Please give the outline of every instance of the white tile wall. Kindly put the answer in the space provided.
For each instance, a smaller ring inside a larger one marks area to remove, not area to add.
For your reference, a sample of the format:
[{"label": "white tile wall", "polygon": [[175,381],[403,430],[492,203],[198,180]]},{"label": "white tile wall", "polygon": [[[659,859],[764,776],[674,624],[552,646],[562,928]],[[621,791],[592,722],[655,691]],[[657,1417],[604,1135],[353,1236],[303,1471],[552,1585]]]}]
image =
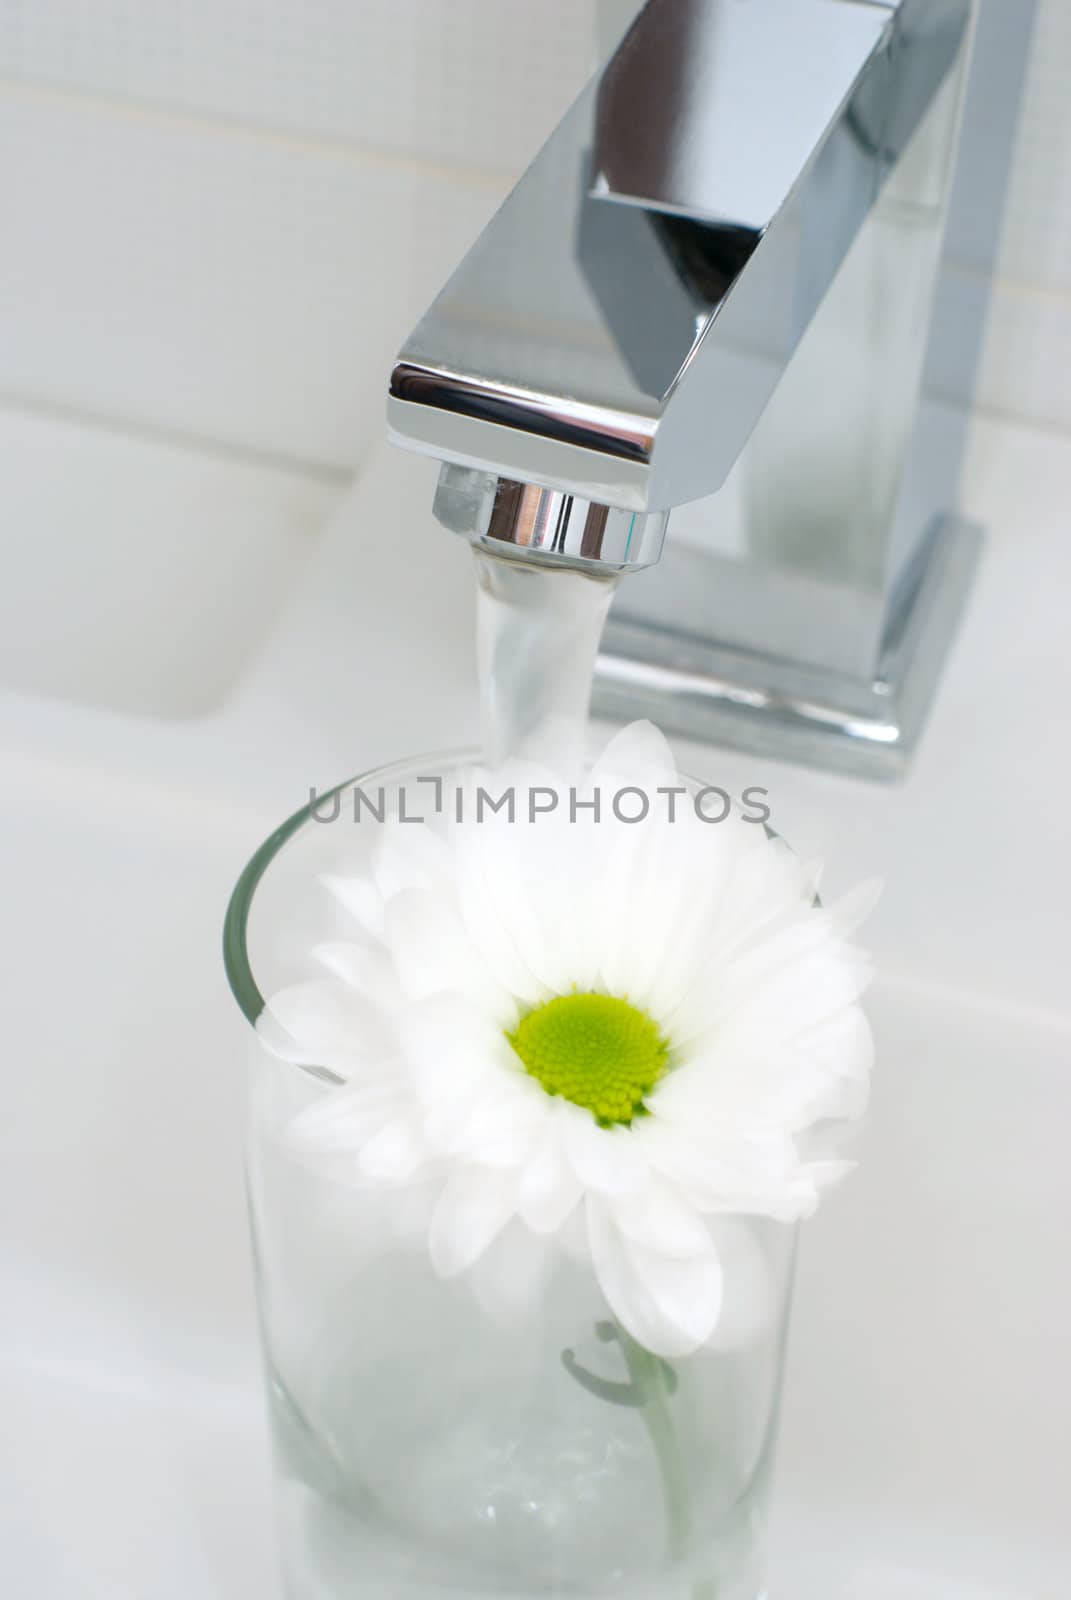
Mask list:
[{"label": "white tile wall", "polygon": [[1005,215],[997,284],[990,312],[989,331],[979,379],[979,404],[996,412],[1071,430],[1071,195],[1071,9],[1066,0],[1041,0],[1037,22]]},{"label": "white tile wall", "polygon": [[1015,283],[1071,297],[1071,9],[1066,0],[1041,0],[1005,218],[1001,274]]},{"label": "white tile wall", "polygon": [[220,132],[199,122],[33,91],[0,92],[0,176],[5,238],[0,267],[0,382],[7,393],[315,464],[351,465],[382,425],[386,378],[396,345],[497,204],[504,179],[444,178],[420,166],[346,149],[276,141],[239,131]]},{"label": "white tile wall", "polygon": [[5,0],[0,12],[0,73],[109,96],[130,97],[221,117],[418,153],[448,163],[511,171],[521,168],[556,122],[595,64],[595,0],[137,0]]},{"label": "white tile wall", "polygon": [[1071,295],[1001,279],[995,289],[990,307],[987,336],[977,386],[978,405],[996,414],[1071,431]]}]

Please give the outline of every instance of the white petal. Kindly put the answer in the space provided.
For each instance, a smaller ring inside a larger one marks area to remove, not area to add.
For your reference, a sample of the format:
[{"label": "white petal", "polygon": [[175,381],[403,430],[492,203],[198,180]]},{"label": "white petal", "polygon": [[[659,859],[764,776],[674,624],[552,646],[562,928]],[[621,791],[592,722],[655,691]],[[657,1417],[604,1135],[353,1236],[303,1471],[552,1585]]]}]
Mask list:
[{"label": "white petal", "polygon": [[635,1197],[614,1202],[614,1214],[620,1230],[633,1245],[676,1259],[705,1254],[710,1242],[710,1230],[705,1218],[668,1183],[654,1178]]},{"label": "white petal", "polygon": [[574,1207],[555,1235],[554,1241],[555,1247],[560,1249],[564,1256],[579,1266],[588,1274],[591,1270],[591,1253],[589,1241],[586,1208],[581,1204]]},{"label": "white petal", "polygon": [[429,1235],[430,1254],[435,1271],[443,1278],[455,1277],[472,1265],[496,1238],[515,1211],[516,1183],[498,1174],[462,1168],[449,1178],[436,1206]]},{"label": "white petal", "polygon": [[534,997],[590,988],[596,973],[597,951],[586,934],[596,882],[590,850],[586,852],[584,831],[569,824],[567,798],[553,816],[541,818],[531,825],[519,819],[512,826],[502,817],[479,828],[484,883],[497,925],[503,930],[513,957],[531,977],[523,992],[534,993]]},{"label": "white petal", "polygon": [[536,1313],[553,1265],[552,1248],[546,1240],[537,1237],[515,1221],[499,1235],[471,1269],[472,1287],[484,1311],[500,1322],[517,1321]]},{"label": "white petal", "polygon": [[710,1223],[715,1246],[722,1266],[724,1286],[723,1307],[711,1341],[715,1348],[725,1352],[747,1348],[772,1332],[775,1319],[784,1314],[784,1304],[778,1294],[774,1275],[753,1225],[735,1218],[717,1218]]},{"label": "white petal", "polygon": [[866,1109],[875,1046],[868,1019],[860,1006],[852,1006],[793,1040],[784,1073],[785,1083],[779,1086],[786,1116],[793,1116],[796,1126],[803,1128],[821,1121],[858,1122]]},{"label": "white petal", "polygon": [[659,785],[670,785],[679,781],[678,768],[669,745],[661,731],[651,721],[639,720],[626,726],[613,736],[593,765],[592,776],[595,781],[621,777],[650,785],[652,791]]},{"label": "white petal", "polygon": [[504,1088],[528,1080],[501,1027],[464,996],[445,993],[408,1006],[399,1019],[398,1031],[402,1049],[411,1071],[415,1091],[422,1104],[429,1108],[444,1103],[469,1104],[473,1099],[495,1093],[497,1083]]},{"label": "white petal", "polygon": [[629,1245],[628,1250],[637,1277],[667,1323],[678,1329],[685,1348],[697,1349],[708,1341],[716,1326],[723,1304],[723,1282],[721,1265],[712,1242],[702,1254],[678,1259]]},{"label": "white petal", "polygon": [[831,1074],[866,1082],[874,1062],[874,1039],[867,1016],[860,1006],[854,1005],[826,1020],[812,1031],[801,1036],[798,1043]]},{"label": "white petal", "polygon": [[455,1147],[457,1153],[477,1164],[505,1168],[521,1168],[533,1156],[546,1126],[548,1098],[538,1086],[523,1077],[503,1076],[495,1079],[487,1094],[476,1098],[464,1123],[457,1132]]},{"label": "white petal", "polygon": [[269,1001],[257,1024],[258,1036],[267,1049],[279,1058],[304,1065],[326,1067],[345,1079],[376,1064],[389,1049],[380,1012],[337,979],[321,979],[296,984],[278,992]]},{"label": "white petal", "polygon": [[717,1131],[686,1137],[653,1114],[643,1127],[643,1146],[650,1163],[704,1215],[731,1212],[768,1216],[784,1221],[795,1221],[813,1212],[817,1196],[816,1182],[808,1172],[791,1137],[780,1128],[723,1134]]},{"label": "white petal", "polygon": [[687,808],[688,802],[678,797],[676,820],[669,824],[660,813],[643,823],[617,830],[621,836],[615,839],[612,827],[603,829],[609,879],[602,892],[609,913],[601,963],[602,980],[609,992],[626,995],[665,1021],[667,1002],[674,1004],[711,956],[708,933],[713,907],[717,907],[728,862],[725,830],[701,824]]},{"label": "white petal", "polygon": [[814,1187],[814,1204],[816,1206],[821,1192],[838,1184],[855,1170],[856,1163],[851,1160],[828,1159],[808,1162],[802,1170],[801,1176]]},{"label": "white petal", "polygon": [[599,987],[610,993],[643,1001],[650,977],[661,960],[657,893],[658,871],[651,858],[657,855],[657,834],[641,825],[619,825],[604,820],[601,826],[601,851],[606,873],[598,889],[604,912],[603,938],[599,954]]},{"label": "white petal", "polygon": [[383,928],[383,900],[373,884],[364,878],[334,874],[321,874],[317,880],[342,906],[364,932],[373,938],[380,938]]},{"label": "white petal", "polygon": [[525,1166],[520,1176],[518,1187],[518,1212],[531,1231],[540,1234],[550,1234],[558,1231],[573,1212],[582,1194],[582,1186],[563,1149],[561,1108],[552,1103],[542,1144]]},{"label": "white petal", "polygon": [[426,1102],[422,1110],[421,1124],[424,1135],[433,1149],[445,1157],[455,1158],[463,1153],[466,1136],[474,1110],[480,1101],[481,1092],[478,1086],[474,1088],[460,1088],[456,1094],[444,1093],[430,1104]]},{"label": "white petal", "polygon": [[393,1005],[398,997],[397,983],[393,968],[383,948],[370,942],[361,943],[339,941],[317,945],[310,951],[312,957],[349,987],[378,1005]]},{"label": "white petal", "polygon": [[387,1081],[359,1087],[348,1086],[328,1091],[295,1117],[287,1126],[285,1138],[288,1145],[299,1151],[330,1153],[358,1152],[370,1137],[379,1132],[398,1112],[404,1101],[404,1088],[393,1078]]},{"label": "white petal", "polygon": [[550,993],[519,954],[512,933],[511,922],[503,918],[487,876],[484,842],[485,829],[481,827],[457,830],[456,842],[460,911],[465,930],[474,949],[505,991],[526,1005],[533,1006],[550,997]]},{"label": "white petal", "polygon": [[428,1167],[434,1158],[418,1128],[403,1116],[391,1121],[365,1143],[358,1158],[361,1171],[368,1177],[382,1182],[406,1182]]},{"label": "white petal", "polygon": [[828,914],[837,933],[842,937],[850,937],[872,913],[883,893],[883,882],[878,876],[863,881],[827,907]]},{"label": "white petal", "polygon": [[456,914],[444,901],[427,891],[409,888],[395,896],[386,906],[384,916],[385,935],[404,994],[416,1000],[436,994],[458,992],[468,996],[505,1027],[516,1019],[516,1004],[477,957]]},{"label": "white petal", "polygon": [[759,1036],[784,1038],[816,1024],[856,1002],[871,979],[870,965],[861,952],[835,940],[825,912],[806,910],[717,964],[705,986],[697,985],[668,1024],[678,1047],[690,1047],[714,1030],[723,1039],[727,1028],[746,1028],[751,1038]]},{"label": "white petal", "polygon": [[643,989],[636,996],[665,1027],[684,998],[698,985],[705,989],[717,980],[714,965],[717,949],[712,931],[717,925],[726,880],[731,874],[735,855],[723,827],[711,828],[686,815],[664,831],[671,836],[673,851],[666,850],[660,870],[683,886],[674,905],[663,895],[661,950]]},{"label": "white petal", "polygon": [[[410,887],[436,891],[450,896],[451,891],[450,854],[442,836],[435,827],[420,823],[404,823],[392,821],[384,825],[372,862],[372,878],[384,902]],[[424,795],[408,798],[408,807],[416,817],[434,805],[433,785],[426,785]]]},{"label": "white petal", "polygon": [[631,1245],[618,1228],[611,1208],[590,1195],[586,1202],[591,1258],[599,1285],[613,1313],[637,1342],[652,1353],[670,1358],[691,1354],[707,1342],[716,1327],[722,1304],[722,1274],[716,1253],[710,1240],[703,1254],[676,1260]]},{"label": "white petal", "polygon": [[586,1190],[605,1195],[620,1196],[635,1193],[647,1179],[647,1165],[629,1128],[621,1126],[600,1128],[589,1111],[565,1102],[561,1111],[564,1151],[576,1176]]}]

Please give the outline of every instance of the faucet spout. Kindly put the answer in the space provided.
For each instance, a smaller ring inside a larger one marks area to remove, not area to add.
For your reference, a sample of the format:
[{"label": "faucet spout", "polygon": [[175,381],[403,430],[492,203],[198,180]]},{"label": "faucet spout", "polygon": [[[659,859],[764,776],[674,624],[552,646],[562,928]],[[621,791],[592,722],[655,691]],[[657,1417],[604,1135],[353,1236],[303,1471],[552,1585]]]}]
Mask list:
[{"label": "faucet spout", "polygon": [[437,504],[443,519],[473,537],[522,548],[527,556],[626,567],[658,560],[667,510],[711,494],[723,485],[883,188],[957,60],[970,22],[969,0],[648,0],[609,63],[584,92],[406,342],[393,371],[387,418],[394,441],[447,462]]}]

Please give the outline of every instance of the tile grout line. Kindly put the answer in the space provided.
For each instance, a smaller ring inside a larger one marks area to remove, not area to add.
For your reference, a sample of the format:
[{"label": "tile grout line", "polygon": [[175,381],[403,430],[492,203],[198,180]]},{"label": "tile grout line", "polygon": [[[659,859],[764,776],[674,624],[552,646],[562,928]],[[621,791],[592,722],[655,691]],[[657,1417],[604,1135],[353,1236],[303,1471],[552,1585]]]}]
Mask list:
[{"label": "tile grout line", "polygon": [[[1002,273],[998,264],[992,278],[992,286],[994,294],[1002,291],[1014,298],[1024,300],[1040,300],[1062,304],[1065,310],[1071,315],[1071,290],[1044,283],[1034,283],[1024,279]],[[984,277],[978,269],[960,268],[966,271],[973,271]]]},{"label": "tile grout line", "polygon": [[987,402],[976,402],[971,408],[973,418],[1007,427],[1014,427],[1038,434],[1045,438],[1058,439],[1063,443],[1071,439],[1071,421],[1065,421],[1057,417],[1036,415],[1011,410],[1006,407]]},{"label": "tile grout line", "polygon": [[327,154],[355,165],[382,168],[431,177],[441,181],[466,183],[502,191],[515,180],[511,170],[450,164],[401,148],[380,147],[330,134],[276,125],[251,118],[229,117],[217,111],[189,109],[174,104],[43,80],[27,79],[0,73],[0,94],[25,101],[68,105],[92,109],[115,117],[256,142],[294,152]]},{"label": "tile grout line", "polygon": [[1002,290],[1017,298],[1064,302],[1071,313],[1071,288],[1064,288],[1045,283],[1035,282],[1001,271],[999,257],[993,269],[981,268],[977,263],[949,255],[944,261],[944,269],[960,277],[977,282],[989,282],[994,293]]}]

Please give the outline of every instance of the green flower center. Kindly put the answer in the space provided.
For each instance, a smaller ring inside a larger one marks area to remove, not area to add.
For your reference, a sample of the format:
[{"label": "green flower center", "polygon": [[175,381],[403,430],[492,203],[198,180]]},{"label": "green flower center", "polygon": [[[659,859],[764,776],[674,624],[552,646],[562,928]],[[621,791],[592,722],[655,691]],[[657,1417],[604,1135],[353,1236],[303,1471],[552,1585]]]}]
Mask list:
[{"label": "green flower center", "polygon": [[558,1095],[590,1111],[600,1125],[627,1124],[644,1111],[643,1100],[666,1071],[669,1047],[650,1015],[625,1000],[596,993],[576,993],[550,1000],[528,1012],[507,1038],[528,1072],[552,1095]]}]

